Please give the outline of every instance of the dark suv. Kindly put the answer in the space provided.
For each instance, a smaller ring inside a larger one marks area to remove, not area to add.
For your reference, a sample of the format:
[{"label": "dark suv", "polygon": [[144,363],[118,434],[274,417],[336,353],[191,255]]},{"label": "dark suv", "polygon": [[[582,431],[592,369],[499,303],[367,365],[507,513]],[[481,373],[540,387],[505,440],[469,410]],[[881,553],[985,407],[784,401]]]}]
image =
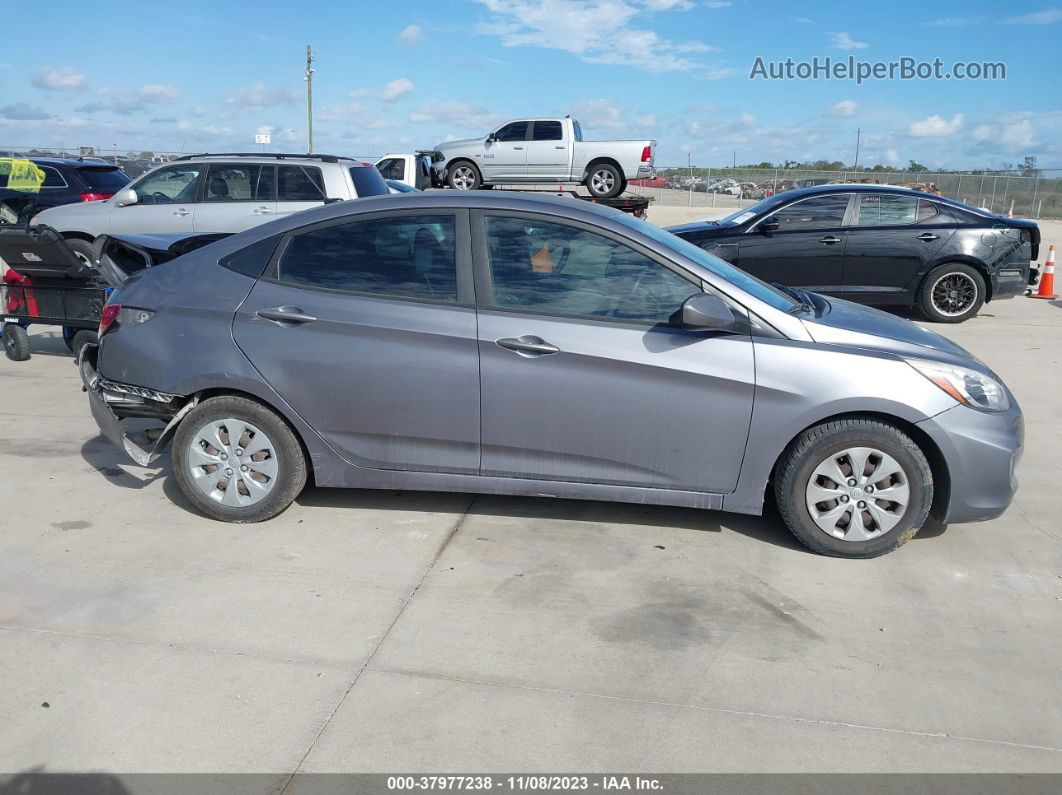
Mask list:
[{"label": "dark suv", "polygon": [[952,200],[907,188],[857,184],[832,184],[795,189],[772,196],[717,221],[701,221],[668,228],[675,234],[766,281],[801,288],[866,304],[917,306],[931,321],[959,323],[975,315],[984,302],[1022,294],[1030,282],[1031,261],[1037,258],[1041,232],[1034,221],[1002,217]]},{"label": "dark suv", "polygon": [[[45,173],[44,179],[37,196],[35,207],[37,211],[61,205],[107,199],[131,181],[119,167],[100,160],[49,158],[27,158]],[[7,176],[0,173],[0,188],[7,187]]]}]

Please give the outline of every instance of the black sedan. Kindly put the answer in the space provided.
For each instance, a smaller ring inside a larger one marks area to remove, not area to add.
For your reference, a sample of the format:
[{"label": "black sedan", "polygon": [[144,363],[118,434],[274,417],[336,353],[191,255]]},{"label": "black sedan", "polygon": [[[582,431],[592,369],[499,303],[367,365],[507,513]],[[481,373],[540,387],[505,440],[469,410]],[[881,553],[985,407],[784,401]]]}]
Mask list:
[{"label": "black sedan", "polygon": [[835,184],[801,188],[772,196],[717,221],[701,221],[668,228],[672,232],[764,280],[868,304],[919,307],[929,319],[940,322],[961,322],[976,314],[984,302],[1022,294],[1030,281],[1031,261],[1037,258],[1041,232],[1035,222],[1002,217],[952,200],[906,188],[858,184]]}]

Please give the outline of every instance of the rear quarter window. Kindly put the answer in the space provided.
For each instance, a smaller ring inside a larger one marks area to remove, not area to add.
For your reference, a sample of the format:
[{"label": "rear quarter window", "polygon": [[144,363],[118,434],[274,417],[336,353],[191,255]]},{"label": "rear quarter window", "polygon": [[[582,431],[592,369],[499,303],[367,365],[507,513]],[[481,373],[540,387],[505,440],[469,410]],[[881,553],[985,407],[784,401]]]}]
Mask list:
[{"label": "rear quarter window", "polygon": [[389,189],[380,173],[375,167],[355,166],[349,169],[357,198],[389,194]]}]

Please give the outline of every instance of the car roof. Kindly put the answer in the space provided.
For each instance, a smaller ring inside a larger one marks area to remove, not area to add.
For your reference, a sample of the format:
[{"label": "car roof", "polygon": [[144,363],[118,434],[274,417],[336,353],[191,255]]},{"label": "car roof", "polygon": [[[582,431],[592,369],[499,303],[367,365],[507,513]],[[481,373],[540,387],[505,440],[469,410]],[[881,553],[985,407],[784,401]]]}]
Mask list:
[{"label": "car roof", "polygon": [[238,152],[227,152],[225,153],[208,153],[185,155],[168,161],[162,165],[176,164],[218,159],[253,163],[257,162],[270,163],[278,161],[288,161],[318,164],[323,162],[332,163],[342,163],[347,166],[367,166],[372,167],[372,163],[342,155],[317,154]]},{"label": "car roof", "polygon": [[951,198],[904,186],[863,183],[830,183],[832,184],[819,185],[793,189],[776,193],[772,198],[788,203],[794,200],[811,196],[841,193],[875,193],[914,196],[954,207],[979,216],[992,218],[999,217],[995,214]]},{"label": "car roof", "polygon": [[84,167],[102,167],[116,169],[120,167],[100,159],[59,158],[57,157],[35,157],[25,158],[32,162],[47,165],[63,165],[77,168]]}]

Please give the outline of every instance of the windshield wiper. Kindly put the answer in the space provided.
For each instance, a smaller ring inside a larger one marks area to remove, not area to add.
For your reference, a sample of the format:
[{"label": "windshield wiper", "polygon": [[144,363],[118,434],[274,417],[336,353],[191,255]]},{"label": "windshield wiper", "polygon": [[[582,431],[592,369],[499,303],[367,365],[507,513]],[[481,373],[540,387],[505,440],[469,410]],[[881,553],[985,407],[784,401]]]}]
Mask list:
[{"label": "windshield wiper", "polygon": [[790,287],[773,281],[771,285],[795,299],[798,303],[788,311],[789,314],[808,313],[806,312],[815,313],[816,308],[813,300],[808,292],[799,288]]}]

